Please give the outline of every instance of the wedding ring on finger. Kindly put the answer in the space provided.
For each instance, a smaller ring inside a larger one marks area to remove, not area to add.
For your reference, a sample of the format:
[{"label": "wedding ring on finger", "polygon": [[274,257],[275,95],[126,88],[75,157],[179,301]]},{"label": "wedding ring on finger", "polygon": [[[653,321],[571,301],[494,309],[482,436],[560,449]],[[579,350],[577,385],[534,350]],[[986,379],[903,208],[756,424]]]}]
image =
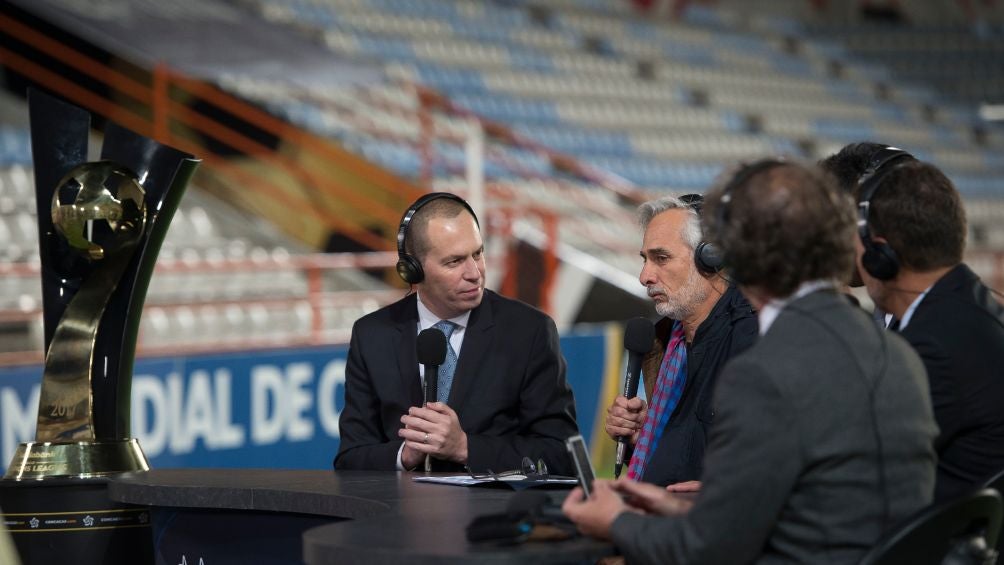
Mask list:
[{"label": "wedding ring on finger", "polygon": [[425,433],[423,440],[423,444],[428,444],[429,440],[429,433]]}]

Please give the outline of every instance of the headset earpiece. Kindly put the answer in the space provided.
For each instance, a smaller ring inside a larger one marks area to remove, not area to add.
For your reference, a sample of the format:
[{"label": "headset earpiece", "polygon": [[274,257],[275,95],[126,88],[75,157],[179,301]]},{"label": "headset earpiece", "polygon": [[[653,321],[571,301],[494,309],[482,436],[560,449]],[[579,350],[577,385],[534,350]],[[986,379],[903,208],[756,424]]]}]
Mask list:
[{"label": "headset earpiece", "polygon": [[409,254],[404,254],[400,256],[396,266],[396,270],[401,279],[408,284],[417,284],[424,280],[424,272],[420,262],[416,258]]},{"label": "headset earpiece", "polygon": [[894,250],[886,243],[872,241],[871,245],[866,247],[861,260],[862,266],[871,276],[877,279],[885,281],[895,278],[898,273],[899,267],[899,263],[898,258]]},{"label": "headset earpiece", "polygon": [[[714,274],[720,271],[722,267],[722,259],[718,247],[711,243],[706,241],[701,241],[694,250],[694,260],[697,267],[701,273],[709,275]],[[703,196],[699,194],[685,194],[677,198],[696,213],[698,217],[702,217],[703,205]]]},{"label": "headset earpiece", "polygon": [[415,257],[407,252],[406,240],[408,228],[413,217],[422,207],[431,202],[440,199],[452,200],[462,205],[471,215],[479,227],[478,218],[471,206],[462,198],[454,194],[445,192],[434,192],[422,196],[415,201],[403,215],[397,234],[397,247],[399,259],[396,265],[396,270],[401,279],[408,284],[418,284],[424,280],[424,272],[421,262]]},{"label": "headset earpiece", "polygon": [[695,250],[695,262],[699,271],[705,274],[714,274],[719,272],[723,267],[722,255],[717,246],[710,242],[704,241],[699,244]]},{"label": "headset earpiece", "polygon": [[895,147],[886,147],[879,150],[871,157],[869,165],[859,179],[858,216],[858,233],[864,249],[861,261],[862,266],[869,275],[882,281],[894,279],[898,273],[900,265],[896,251],[885,242],[874,241],[869,223],[871,202],[886,176],[906,160],[915,160],[910,153]]}]

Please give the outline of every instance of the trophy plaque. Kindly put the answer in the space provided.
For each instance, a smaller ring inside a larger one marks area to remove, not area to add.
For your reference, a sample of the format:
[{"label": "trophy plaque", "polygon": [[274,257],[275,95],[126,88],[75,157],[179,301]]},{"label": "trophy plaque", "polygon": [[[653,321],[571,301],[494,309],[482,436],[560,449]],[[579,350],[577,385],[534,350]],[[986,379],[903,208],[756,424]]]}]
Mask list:
[{"label": "trophy plaque", "polygon": [[107,476],[150,469],[139,442],[130,437],[131,382],[140,317],[159,249],[188,182],[200,162],[193,157],[110,122],[106,124],[99,161],[87,161],[91,116],[88,112],[37,90],[29,90],[28,97],[38,219],[45,353],[35,440],[19,445],[0,483],[0,508],[24,563],[152,563],[149,509],[113,502],[107,498]]}]

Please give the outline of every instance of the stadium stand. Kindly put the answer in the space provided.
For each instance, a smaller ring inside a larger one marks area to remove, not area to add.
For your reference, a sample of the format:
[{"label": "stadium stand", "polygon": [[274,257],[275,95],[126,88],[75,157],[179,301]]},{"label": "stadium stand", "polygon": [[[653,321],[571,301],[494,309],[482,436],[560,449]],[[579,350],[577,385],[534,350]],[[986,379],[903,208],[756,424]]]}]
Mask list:
[{"label": "stadium stand", "polygon": [[[703,190],[728,162],[769,152],[817,157],[848,141],[869,138],[893,139],[954,172],[967,193],[991,192],[999,166],[1000,133],[992,133],[982,146],[972,140],[973,113],[939,105],[940,116],[929,116],[934,93],[921,87],[884,84],[881,99],[872,92],[889,72],[872,61],[865,65],[843,53],[839,46],[789,35],[728,30],[721,17],[704,26],[685,22],[657,25],[623,15],[622,21],[611,20],[612,13],[550,7],[543,23],[531,19],[522,5],[488,3],[475,9],[464,3],[415,3],[399,10],[379,3],[266,1],[256,4],[266,18],[319,32],[332,49],[343,55],[381,58],[390,74],[416,81],[445,93],[453,103],[487,119],[502,121],[519,133],[644,186],[677,190]],[[407,174],[416,174],[419,160],[414,149],[359,138],[364,151]],[[332,121],[316,111],[311,115],[300,105],[284,112],[292,119],[314,124]],[[532,171],[546,172],[544,164],[509,150]],[[492,27],[491,37],[469,37],[470,28]],[[343,137],[361,137],[344,131]]]},{"label": "stadium stand", "polygon": [[[302,70],[251,72],[239,65],[212,67],[207,79],[226,92],[416,184],[482,198],[474,187],[483,181],[488,229],[506,243],[492,243],[505,264],[491,285],[524,297],[514,267],[554,255],[543,274],[522,270],[546,289],[530,300],[552,311],[562,325],[647,312],[637,281],[636,234],[630,214],[637,201],[659,193],[702,192],[736,162],[779,153],[815,160],[854,140],[873,139],[898,144],[947,170],[967,199],[971,226],[971,263],[988,279],[1001,281],[1004,267],[994,251],[1004,246],[1003,129],[979,121],[973,102],[1000,95],[1002,31],[951,11],[957,22],[932,9],[908,7],[919,22],[942,21],[942,28],[861,27],[854,14],[836,6],[823,13],[810,2],[785,0],[756,3],[733,1],[689,5],[677,20],[652,16],[621,0],[490,1],[454,0],[239,0],[199,4],[201,9],[236,10],[267,23],[271,33],[310,45],[333,60],[378,70],[379,79],[340,84],[302,79]],[[389,287],[359,271],[322,269],[347,280],[320,284],[328,293],[322,303],[309,298],[318,288],[309,275],[319,263],[303,254],[323,245],[323,233],[256,242],[246,220],[220,201],[249,208],[230,183],[213,176],[202,183],[207,193],[192,189],[163,250],[165,271],[154,278],[143,333],[163,345],[190,335],[197,326],[236,345],[239,329],[268,341],[291,335],[299,339],[342,340],[355,317],[397,296]],[[2,252],[9,265],[31,261],[34,223],[20,180],[21,186],[0,192]],[[29,179],[24,126],[0,129],[5,177]],[[388,211],[379,231],[385,242],[398,206],[382,199]],[[264,175],[253,157],[240,165],[257,177]],[[274,268],[276,277],[256,277],[250,268]],[[294,228],[269,216],[288,235]],[[618,305],[604,309],[594,305],[612,301]]]},{"label": "stadium stand", "polygon": [[[521,170],[486,167],[487,177],[519,193],[522,175],[558,173],[541,159],[533,159],[523,148],[536,142],[648,189],[676,192],[703,191],[728,165],[764,154],[791,154],[813,159],[823,157],[846,143],[864,139],[889,140],[946,169],[969,200],[973,248],[993,248],[1003,239],[994,215],[1003,174],[1001,129],[980,124],[974,106],[915,77],[902,75],[885,60],[855,48],[856,35],[847,35],[836,23],[822,36],[814,13],[801,22],[785,15],[793,2],[768,3],[751,18],[749,4],[723,2],[714,9],[691,5],[680,22],[641,20],[624,2],[479,3],[426,0],[422,2],[356,2],[345,0],[259,0],[251,3],[265,18],[323,38],[330,49],[343,56],[382,60],[388,75],[436,89],[458,107],[510,129],[502,141],[523,141],[496,150],[521,166]],[[421,174],[423,142],[417,116],[403,127],[399,116],[421,112],[422,98],[406,87],[381,86],[379,92],[364,89],[337,94],[343,104],[370,118],[371,127],[330,131],[364,154],[405,175]],[[950,44],[953,37],[967,37],[965,48],[984,48],[979,60],[992,60],[1003,42],[975,38],[962,21],[922,54],[905,52],[901,60],[936,69],[927,53]],[[305,126],[334,120],[322,103],[305,112],[302,100],[290,111],[287,96],[263,101]],[[460,151],[437,138],[430,151],[445,163],[432,170],[443,186],[459,186],[441,179],[459,168]],[[988,88],[1001,79],[1000,66],[973,71]],[[436,131],[457,132],[449,117],[437,116]],[[601,253],[600,258],[630,273],[634,266]],[[897,31],[920,42],[930,29]],[[919,8],[918,19],[941,18],[940,12]],[[619,250],[630,246],[633,234],[624,230]],[[237,92],[249,93],[247,85],[231,84]],[[865,37],[869,28],[856,25],[855,32]],[[812,11],[807,2],[796,2],[803,11]]]}]

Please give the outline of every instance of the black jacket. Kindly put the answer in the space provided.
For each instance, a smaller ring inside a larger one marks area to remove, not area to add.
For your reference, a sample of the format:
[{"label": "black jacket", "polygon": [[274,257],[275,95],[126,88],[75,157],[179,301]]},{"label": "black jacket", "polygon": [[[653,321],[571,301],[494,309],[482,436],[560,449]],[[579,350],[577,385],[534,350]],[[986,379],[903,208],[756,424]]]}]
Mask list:
[{"label": "black jacket", "polygon": [[[448,402],[468,437],[469,466],[474,472],[501,471],[520,468],[522,456],[544,460],[552,474],[575,474],[563,440],[578,433],[572,390],[566,382],[566,365],[559,348],[558,334],[552,319],[530,306],[486,290],[481,304],[471,312]],[[402,442],[397,433],[401,425],[400,418],[412,406],[422,406],[422,392],[416,348],[418,314],[415,294],[359,319],[354,325],[346,364],[345,405],[340,418],[341,445],[334,463],[335,469],[396,470],[397,454]],[[434,471],[464,471],[460,464],[433,459]]]},{"label": "black jacket", "polygon": [[901,334],[919,354],[927,371],[934,412],[940,431],[935,447],[938,457],[935,500],[945,500],[977,486],[1004,467],[1004,310],[988,289],[966,265],[960,264],[939,279],[920,303]]},{"label": "black jacket", "polygon": [[[647,482],[663,485],[690,480],[699,480],[702,472],[705,446],[714,419],[713,392],[715,381],[726,361],[750,347],[756,340],[758,333],[758,320],[751,305],[734,286],[730,285],[697,331],[692,344],[687,346],[687,378],[682,396],[649,460],[642,479]],[[647,398],[651,399],[661,362],[668,344],[673,321],[665,317],[656,324],[656,343],[643,361],[642,369]]]}]

